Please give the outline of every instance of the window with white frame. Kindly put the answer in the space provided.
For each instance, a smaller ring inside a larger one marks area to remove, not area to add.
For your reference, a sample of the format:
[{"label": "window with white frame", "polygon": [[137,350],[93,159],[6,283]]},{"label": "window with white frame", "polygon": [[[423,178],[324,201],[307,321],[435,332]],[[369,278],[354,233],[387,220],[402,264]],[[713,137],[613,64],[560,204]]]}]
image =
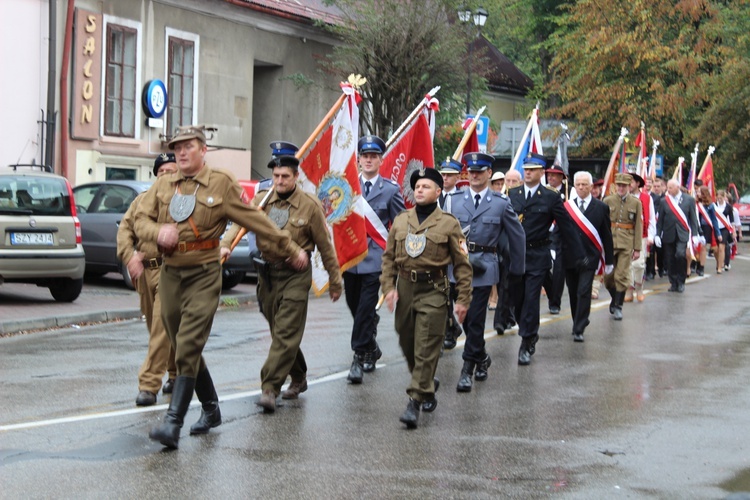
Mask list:
[{"label": "window with white frame", "polygon": [[138,104],[138,89],[140,85],[140,23],[128,20],[105,16],[104,84],[103,109],[103,135],[128,138],[139,138],[139,128],[137,124],[140,116]]},{"label": "window with white frame", "polygon": [[167,132],[172,133],[179,126],[195,124],[197,119],[196,106],[196,96],[198,69],[199,37],[190,33],[174,30],[167,28],[167,55],[166,53],[168,84]]}]

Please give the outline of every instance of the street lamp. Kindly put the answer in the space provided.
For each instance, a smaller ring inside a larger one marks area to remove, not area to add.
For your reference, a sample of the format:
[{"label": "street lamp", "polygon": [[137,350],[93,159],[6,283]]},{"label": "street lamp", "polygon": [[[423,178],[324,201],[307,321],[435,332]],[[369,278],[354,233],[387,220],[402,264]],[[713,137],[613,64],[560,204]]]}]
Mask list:
[{"label": "street lamp", "polygon": [[[465,7],[460,7],[457,12],[459,20],[463,23],[467,24],[471,21],[477,29],[476,39],[481,35],[481,30],[488,18],[489,14],[487,10],[481,7],[473,11]],[[466,115],[470,114],[471,104],[471,64],[473,53],[473,40],[469,42],[467,70],[467,86],[466,109]]]}]

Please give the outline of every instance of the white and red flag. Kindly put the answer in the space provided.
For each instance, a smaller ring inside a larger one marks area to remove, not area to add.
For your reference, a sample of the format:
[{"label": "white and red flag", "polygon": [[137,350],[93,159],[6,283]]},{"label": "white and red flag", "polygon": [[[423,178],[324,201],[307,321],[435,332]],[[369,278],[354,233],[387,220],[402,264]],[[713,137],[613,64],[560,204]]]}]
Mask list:
[{"label": "white and red flag", "polygon": [[637,167],[635,172],[645,180],[648,174],[648,161],[646,139],[645,128],[645,124],[641,121],[641,129],[634,142],[634,146],[637,154],[636,163]]},{"label": "white and red flag", "polygon": [[434,168],[434,159],[433,144],[435,113],[439,107],[438,101],[431,94],[427,94],[415,111],[399,129],[388,142],[388,148],[383,156],[383,160],[380,170],[380,175],[395,182],[400,188],[406,208],[414,207],[414,199],[412,190],[409,182],[412,172],[423,167]]},{"label": "white and red flag", "polygon": [[[361,262],[367,255],[367,236],[356,157],[359,115],[358,103],[362,99],[352,83],[341,83],[343,95],[332,109],[333,119],[312,140],[317,140],[300,162],[300,181],[304,190],[316,194],[322,204],[342,272]],[[313,287],[317,295],[327,289],[328,277],[317,250],[310,261],[313,268]]]}]

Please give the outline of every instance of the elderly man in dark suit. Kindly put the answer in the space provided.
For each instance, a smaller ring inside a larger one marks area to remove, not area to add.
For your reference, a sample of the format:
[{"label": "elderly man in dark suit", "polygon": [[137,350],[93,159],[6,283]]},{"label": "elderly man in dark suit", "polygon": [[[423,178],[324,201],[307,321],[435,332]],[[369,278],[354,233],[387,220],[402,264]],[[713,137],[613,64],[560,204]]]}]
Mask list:
[{"label": "elderly man in dark suit", "polygon": [[[525,273],[520,283],[511,285],[516,297],[515,312],[519,327],[519,335],[522,339],[518,357],[518,365],[529,365],[537,343],[540,320],[540,295],[543,282],[552,266],[549,230],[553,222],[557,223],[563,243],[575,233],[573,222],[564,207],[559,192],[540,183],[547,163],[542,155],[532,153],[524,162],[524,185],[510,190],[508,195],[514,210],[518,215],[526,235],[526,260]],[[582,255],[579,241],[573,237],[567,244],[569,253],[580,260]]]},{"label": "elderly man in dark suit", "polygon": [[667,270],[671,286],[669,292],[684,293],[687,264],[687,253],[692,251],[689,245],[696,245],[699,241],[706,242],[703,238],[696,214],[696,206],[694,198],[685,193],[681,192],[679,182],[673,179],[667,182],[667,194],[659,207],[655,243],[659,247],[663,247],[665,266]]},{"label": "elderly man in dark suit", "polygon": [[470,392],[473,384],[472,376],[478,381],[486,380],[491,359],[485,348],[484,333],[488,302],[492,288],[499,280],[499,265],[497,250],[501,234],[506,232],[511,249],[510,275],[520,276],[524,274],[525,248],[525,238],[523,230],[506,196],[488,189],[494,158],[487,154],[473,152],[465,154],[463,159],[469,172],[469,188],[451,196],[446,207],[458,220],[466,236],[470,262],[473,268],[472,299],[463,326],[466,337],[463,355],[464,362],[457,387],[457,392]]},{"label": "elderly man in dark suit", "polygon": [[[586,265],[580,266],[577,258],[569,251],[563,251],[566,278],[573,321],[572,335],[575,342],[583,342],[584,331],[589,322],[589,317],[591,306],[591,290],[594,277],[597,272],[611,273],[613,269],[613,244],[610,224],[610,211],[608,205],[592,196],[593,179],[589,172],[581,171],[574,175],[574,189],[565,207],[576,226],[575,234],[584,253]],[[567,242],[564,246],[567,250]]]},{"label": "elderly man in dark suit", "polygon": [[[348,379],[352,384],[360,384],[363,380],[363,372],[371,372],[375,370],[376,362],[382,355],[376,340],[378,317],[376,312],[384,248],[380,247],[372,238],[368,236],[368,253],[366,258],[356,266],[343,273],[346,301],[354,319],[351,341],[351,348],[355,352]],[[404,201],[397,184],[380,176],[379,172],[386,146],[382,139],[373,135],[368,135],[361,138],[358,143],[358,161],[360,169],[360,181],[363,197],[381,221],[384,227],[388,229],[397,215],[405,209]]]}]

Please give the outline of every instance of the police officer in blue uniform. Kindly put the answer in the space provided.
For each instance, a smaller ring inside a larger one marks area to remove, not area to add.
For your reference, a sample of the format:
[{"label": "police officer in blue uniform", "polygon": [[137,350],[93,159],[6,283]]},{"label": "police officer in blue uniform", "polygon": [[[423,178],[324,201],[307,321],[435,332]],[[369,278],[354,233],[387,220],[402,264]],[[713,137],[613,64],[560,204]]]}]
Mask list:
[{"label": "police officer in blue uniform", "polygon": [[[379,292],[383,249],[368,235],[368,255],[361,263],[343,273],[346,301],[354,320],[351,339],[351,347],[354,352],[354,358],[347,379],[354,384],[360,384],[363,379],[363,372],[371,372],[375,370],[376,361],[383,355],[376,341],[378,316],[376,310]],[[398,184],[380,176],[379,172],[386,146],[382,139],[374,135],[366,135],[358,141],[358,157],[362,195],[386,228],[390,228],[394,218],[406,208]]]},{"label": "police officer in blue uniform", "polygon": [[[515,280],[511,287],[516,293],[515,313],[522,342],[519,350],[518,365],[529,365],[538,339],[540,316],[540,296],[542,285],[552,266],[550,251],[550,226],[554,221],[557,225],[562,239],[571,239],[565,247],[575,255],[584,255],[580,246],[580,242],[574,237],[576,229],[572,220],[565,209],[559,193],[555,190],[541,184],[546,161],[542,155],[533,153],[524,160],[524,185],[509,190],[508,195],[514,210],[518,215],[526,235],[525,274],[520,282]],[[582,261],[581,266],[586,267]]]},{"label": "police officer in blue uniform", "polygon": [[476,381],[486,380],[491,359],[485,348],[484,333],[488,302],[492,288],[500,279],[497,251],[502,232],[507,234],[510,247],[510,275],[524,275],[525,249],[525,237],[523,229],[507,197],[489,189],[489,185],[494,158],[487,154],[473,152],[465,155],[463,159],[469,171],[469,187],[451,196],[447,205],[449,210],[457,219],[466,236],[469,259],[473,269],[472,298],[463,327],[466,337],[463,355],[464,362],[457,387],[457,392],[470,392],[473,384],[472,375]]}]

